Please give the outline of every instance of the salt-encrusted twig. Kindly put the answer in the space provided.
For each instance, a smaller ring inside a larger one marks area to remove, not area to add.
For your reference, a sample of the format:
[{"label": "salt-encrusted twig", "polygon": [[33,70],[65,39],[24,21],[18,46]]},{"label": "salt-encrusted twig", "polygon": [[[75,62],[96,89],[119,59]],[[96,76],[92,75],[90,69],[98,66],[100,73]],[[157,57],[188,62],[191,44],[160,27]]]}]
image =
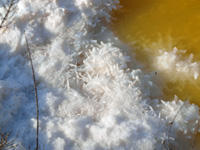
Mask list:
[{"label": "salt-encrusted twig", "polygon": [[39,148],[38,144],[39,132],[39,110],[38,106],[39,108],[38,104],[38,100],[37,87],[36,82],[35,73],[33,65],[31,56],[31,52],[28,41],[27,37],[25,32],[24,31],[25,35],[25,38],[27,46],[29,57],[29,58],[31,65],[32,72],[32,76],[34,83],[35,96],[36,102],[36,114],[37,122],[36,137],[36,146],[35,150],[38,150]]},{"label": "salt-encrusted twig", "polygon": [[1,3],[3,7],[5,13],[0,13],[0,28],[5,27],[12,23],[12,20],[13,16],[15,13],[17,9],[16,8],[16,2],[17,4],[18,0],[7,0],[7,5],[2,1],[4,0],[1,0]]}]

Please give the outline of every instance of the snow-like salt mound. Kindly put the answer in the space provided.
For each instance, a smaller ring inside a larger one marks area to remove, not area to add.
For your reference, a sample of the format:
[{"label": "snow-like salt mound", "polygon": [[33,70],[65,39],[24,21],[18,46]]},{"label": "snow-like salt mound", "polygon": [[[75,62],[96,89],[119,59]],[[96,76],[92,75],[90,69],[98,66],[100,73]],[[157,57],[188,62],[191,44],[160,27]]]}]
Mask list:
[{"label": "snow-like salt mound", "polygon": [[[196,81],[199,76],[200,68],[200,63],[196,62],[193,61],[193,54],[189,54],[191,55],[188,57],[183,57],[182,54],[186,53],[186,50],[179,50],[175,47],[173,50],[168,52],[164,50],[160,50],[156,60],[155,61],[154,67],[165,74],[167,78],[168,77],[172,76],[174,77],[170,79],[175,81],[179,80],[181,80],[183,81],[190,78],[194,78]],[[170,80],[169,78],[168,80]],[[173,82],[172,80],[171,82]]]},{"label": "snow-like salt mound", "polygon": [[[182,101],[177,98],[170,102],[165,102],[158,99],[162,93],[155,73],[144,74],[141,69],[131,69],[138,68],[137,64],[126,55],[127,49],[121,49],[119,40],[111,36],[112,32],[108,30],[107,25],[112,17],[108,14],[118,6],[119,0],[75,0],[20,0],[17,5],[18,11],[12,24],[7,28],[1,28],[0,48],[0,131],[13,131],[12,137],[19,131],[19,135],[16,141],[18,144],[17,150],[30,149],[35,149],[35,140],[36,124],[34,91],[30,65],[27,55],[27,49],[24,34],[25,30],[31,48],[34,66],[37,78],[37,82],[40,116],[39,142],[41,148],[52,150],[144,150],[162,149],[169,146],[179,146],[180,142],[187,141],[192,134],[198,130],[198,121],[200,120],[198,107]],[[185,146],[190,146],[190,143],[186,143]],[[165,53],[158,58],[166,56]],[[170,124],[174,119],[173,125]]]}]

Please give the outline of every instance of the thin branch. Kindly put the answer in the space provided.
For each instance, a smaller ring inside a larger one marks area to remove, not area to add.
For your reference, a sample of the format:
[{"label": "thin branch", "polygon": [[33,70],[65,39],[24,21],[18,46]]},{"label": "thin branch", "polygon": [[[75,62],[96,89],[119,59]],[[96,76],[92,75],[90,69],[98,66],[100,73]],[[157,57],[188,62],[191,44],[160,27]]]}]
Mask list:
[{"label": "thin branch", "polygon": [[196,142],[197,132],[195,132],[194,139],[192,143],[192,147],[191,150],[194,150],[195,148]]},{"label": "thin branch", "polygon": [[12,19],[12,18],[16,11],[16,2],[17,4],[18,0],[7,0],[8,6],[6,6],[4,2],[1,0],[1,3],[4,9],[5,13],[4,16],[2,13],[0,16],[1,16],[0,21],[1,19],[0,24],[0,28],[4,27],[9,25],[11,21],[7,21],[11,19]]},{"label": "thin branch", "polygon": [[3,6],[4,10],[8,11],[7,10],[7,9],[4,2],[1,0],[1,2]]},{"label": "thin branch", "polygon": [[168,150],[172,150],[170,142],[170,141],[169,137],[170,139],[170,135],[172,128],[172,127],[176,118],[184,106],[189,96],[190,95],[188,95],[185,100],[181,107],[180,108],[177,112],[176,114],[170,123],[170,126],[168,132]]},{"label": "thin branch", "polygon": [[198,128],[200,127],[200,123],[197,127],[197,128],[194,134],[194,138],[192,142],[192,146],[191,150],[194,150],[196,145],[197,136],[198,132]]},{"label": "thin branch", "polygon": [[9,139],[12,133],[13,132],[8,132],[0,133],[0,150],[3,150],[12,148],[16,148],[17,147],[17,143],[16,145],[15,142],[18,136],[19,132],[18,130],[17,134],[14,139],[10,140]]},{"label": "thin branch", "polygon": [[36,104],[36,114],[37,122],[36,137],[36,146],[35,150],[38,150],[39,148],[38,144],[39,132],[39,110],[38,106],[39,108],[38,104],[38,100],[37,87],[36,82],[35,73],[33,65],[31,56],[31,52],[27,38],[26,34],[24,31],[25,35],[25,38],[28,51],[30,63],[31,63],[32,75],[32,76],[34,83],[35,96]]}]

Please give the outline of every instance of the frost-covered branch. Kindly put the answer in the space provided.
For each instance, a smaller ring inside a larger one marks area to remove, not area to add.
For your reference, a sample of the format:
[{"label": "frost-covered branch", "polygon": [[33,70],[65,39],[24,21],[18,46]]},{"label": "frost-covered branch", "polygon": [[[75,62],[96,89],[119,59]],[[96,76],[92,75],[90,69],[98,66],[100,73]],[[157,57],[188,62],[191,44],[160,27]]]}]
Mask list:
[{"label": "frost-covered branch", "polygon": [[1,4],[3,7],[3,14],[1,11],[0,16],[0,28],[5,27],[12,23],[12,19],[17,9],[15,8],[17,7],[16,4],[18,1],[19,0],[7,0],[5,5],[4,1],[3,3],[3,0],[1,0]]}]

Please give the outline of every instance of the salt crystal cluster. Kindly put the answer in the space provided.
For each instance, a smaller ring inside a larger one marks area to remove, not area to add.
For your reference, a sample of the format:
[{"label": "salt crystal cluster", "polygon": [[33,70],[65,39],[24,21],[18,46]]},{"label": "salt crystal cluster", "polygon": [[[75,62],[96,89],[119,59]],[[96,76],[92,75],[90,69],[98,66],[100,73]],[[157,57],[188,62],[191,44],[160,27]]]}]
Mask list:
[{"label": "salt crystal cluster", "polygon": [[190,54],[189,57],[185,57],[182,55],[186,53],[186,50],[179,50],[175,47],[172,51],[168,51],[162,50],[159,51],[159,54],[156,59],[154,64],[155,68],[162,72],[164,72],[165,76],[168,77],[172,76],[171,81],[173,82],[179,80],[184,81],[188,79],[189,78],[194,78],[196,81],[199,76],[200,68],[200,63],[198,62],[193,61],[193,54]]},{"label": "salt crystal cluster", "polygon": [[[176,99],[171,102],[160,101],[160,96],[162,92],[156,79],[156,75],[151,73],[146,74],[140,69],[133,69],[128,67],[136,65],[126,54],[126,50],[120,48],[120,42],[117,38],[113,38],[112,32],[108,29],[107,25],[110,21],[111,17],[110,13],[113,9],[117,9],[119,2],[118,0],[20,0],[17,5],[18,9],[12,24],[5,30],[1,28],[0,48],[0,131],[13,131],[13,137],[19,130],[19,135],[16,141],[18,144],[17,150],[30,149],[35,149],[36,118],[35,113],[35,102],[31,68],[27,55],[27,49],[24,34],[26,33],[30,46],[37,82],[40,116],[39,145],[45,149],[52,150],[106,150],[110,149],[119,150],[144,150],[162,149],[170,144],[175,145],[179,144],[179,136],[183,134],[189,135],[198,130],[199,110],[197,106]],[[169,132],[170,124],[184,102],[184,106],[175,119],[170,135]],[[157,60],[162,59],[165,64],[168,62],[160,56]],[[183,63],[191,67],[191,61]],[[178,64],[177,68],[181,71],[181,63]],[[172,52],[175,57],[177,52]],[[160,68],[166,69],[165,65]]]}]

